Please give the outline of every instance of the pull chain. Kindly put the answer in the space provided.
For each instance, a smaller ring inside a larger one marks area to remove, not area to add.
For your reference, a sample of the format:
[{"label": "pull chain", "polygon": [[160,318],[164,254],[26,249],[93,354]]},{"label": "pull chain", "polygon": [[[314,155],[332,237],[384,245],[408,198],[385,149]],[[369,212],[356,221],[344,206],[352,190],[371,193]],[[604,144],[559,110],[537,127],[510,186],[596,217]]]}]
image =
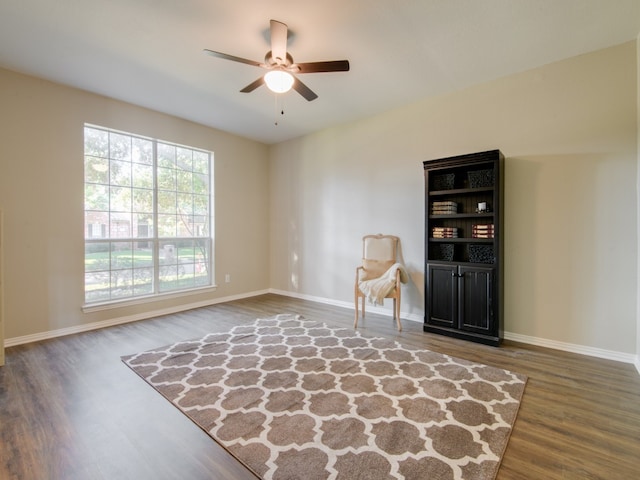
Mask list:
[{"label": "pull chain", "polygon": [[279,108],[278,104],[278,100],[280,96],[279,94],[275,93],[274,96],[275,116],[274,126],[278,126],[278,110],[280,109],[280,115],[284,115],[284,105],[280,108]]}]

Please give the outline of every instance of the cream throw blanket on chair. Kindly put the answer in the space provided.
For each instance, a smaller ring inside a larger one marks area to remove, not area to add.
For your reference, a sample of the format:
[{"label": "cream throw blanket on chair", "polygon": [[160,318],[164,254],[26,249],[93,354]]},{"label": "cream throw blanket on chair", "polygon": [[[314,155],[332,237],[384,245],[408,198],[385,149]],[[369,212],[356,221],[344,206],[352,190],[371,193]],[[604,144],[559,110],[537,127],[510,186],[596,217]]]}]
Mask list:
[{"label": "cream throw blanket on chair", "polygon": [[403,283],[407,283],[408,279],[408,275],[403,265],[399,263],[395,263],[382,275],[375,279],[359,281],[358,286],[361,291],[366,297],[369,302],[375,305],[382,305],[385,297],[395,288],[396,272],[400,271],[400,281]]}]

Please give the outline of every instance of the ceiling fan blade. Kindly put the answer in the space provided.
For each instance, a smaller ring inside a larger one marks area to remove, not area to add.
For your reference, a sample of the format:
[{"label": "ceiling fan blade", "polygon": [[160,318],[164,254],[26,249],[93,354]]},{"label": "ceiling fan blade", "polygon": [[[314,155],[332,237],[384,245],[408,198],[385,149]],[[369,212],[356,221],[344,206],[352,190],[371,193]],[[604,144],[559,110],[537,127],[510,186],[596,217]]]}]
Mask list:
[{"label": "ceiling fan blade", "polygon": [[348,60],[340,60],[336,61],[314,62],[303,63],[299,63],[295,65],[299,68],[296,73],[309,73],[330,72],[349,71],[350,67]]},{"label": "ceiling fan blade", "polygon": [[272,56],[278,64],[283,64],[286,62],[287,48],[287,38],[288,28],[286,24],[274,20],[270,20],[271,50]]},{"label": "ceiling fan blade", "polygon": [[246,59],[223,53],[207,49],[204,49],[203,52],[208,55],[237,62],[259,67],[264,67],[263,64],[252,60]]},{"label": "ceiling fan blade", "polygon": [[292,88],[298,92],[301,95],[308,101],[312,101],[319,97],[317,95],[303,83],[298,79],[294,77],[294,82]]},{"label": "ceiling fan blade", "polygon": [[262,76],[256,80],[242,89],[240,92],[245,93],[249,93],[264,84],[264,77]]}]

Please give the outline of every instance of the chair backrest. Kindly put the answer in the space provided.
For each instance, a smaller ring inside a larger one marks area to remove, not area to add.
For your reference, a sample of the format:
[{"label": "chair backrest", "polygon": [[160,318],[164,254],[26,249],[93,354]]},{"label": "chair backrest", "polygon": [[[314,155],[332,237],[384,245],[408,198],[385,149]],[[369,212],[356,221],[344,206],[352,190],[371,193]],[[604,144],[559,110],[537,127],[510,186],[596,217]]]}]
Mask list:
[{"label": "chair backrest", "polygon": [[377,278],[386,272],[397,260],[397,248],[399,240],[397,236],[377,234],[378,235],[367,235],[363,237],[363,264],[367,278]]}]

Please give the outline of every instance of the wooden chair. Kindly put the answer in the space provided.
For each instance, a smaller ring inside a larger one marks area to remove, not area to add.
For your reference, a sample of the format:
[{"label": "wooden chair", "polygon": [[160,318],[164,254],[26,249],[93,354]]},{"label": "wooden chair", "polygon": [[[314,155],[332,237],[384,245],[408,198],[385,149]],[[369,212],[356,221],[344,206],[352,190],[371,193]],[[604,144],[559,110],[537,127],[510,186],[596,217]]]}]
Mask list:
[{"label": "wooden chair", "polygon": [[[365,303],[367,295],[361,290],[361,282],[371,280],[380,279],[394,264],[398,263],[398,250],[399,238],[395,236],[378,234],[376,235],[367,235],[363,237],[363,244],[362,265],[356,268],[355,289],[355,315],[354,328],[357,328],[359,313],[359,299],[361,299],[362,317],[365,318]],[[386,298],[393,298],[393,316],[397,323],[398,331],[402,330],[400,318],[401,283],[401,272],[399,268],[395,273],[395,283],[392,290],[383,297]]]}]

